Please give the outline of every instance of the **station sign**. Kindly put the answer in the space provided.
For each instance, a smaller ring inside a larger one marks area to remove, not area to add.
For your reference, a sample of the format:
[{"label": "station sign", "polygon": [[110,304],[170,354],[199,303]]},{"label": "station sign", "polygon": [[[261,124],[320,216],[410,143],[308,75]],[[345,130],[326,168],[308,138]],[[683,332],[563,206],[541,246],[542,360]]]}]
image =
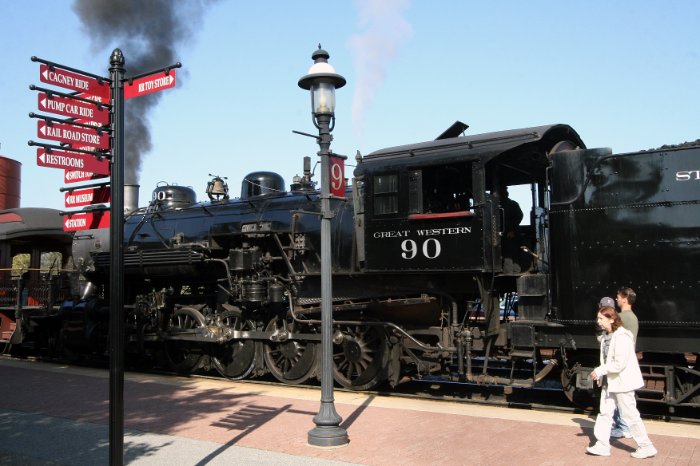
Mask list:
[{"label": "station sign", "polygon": [[110,176],[109,174],[100,174],[87,171],[79,170],[65,170],[64,175],[64,182],[67,184],[106,178]]},{"label": "station sign", "polygon": [[37,165],[45,167],[85,171],[106,175],[110,175],[110,162],[105,158],[98,160],[96,156],[81,153],[55,150],[48,151],[43,148],[37,148]]},{"label": "station sign", "polygon": [[109,124],[110,120],[109,110],[107,108],[70,98],[55,96],[50,96],[45,93],[38,93],[38,107],[40,111],[48,112],[75,118],[79,119],[93,125],[100,126]]},{"label": "station sign", "polygon": [[124,99],[128,99],[175,87],[176,83],[176,70],[170,70],[167,74],[164,72],[151,75],[135,79],[130,83],[127,81],[124,86]]},{"label": "station sign", "polygon": [[346,183],[344,175],[344,157],[329,156],[329,181],[330,195],[336,197],[344,198],[345,196]]},{"label": "station sign", "polygon": [[110,88],[108,82],[100,82],[95,78],[52,67],[42,63],[40,66],[40,81],[95,96],[99,96],[109,100],[110,92]]},{"label": "station sign", "polygon": [[73,144],[77,146],[89,146],[101,149],[109,149],[110,145],[110,138],[107,132],[97,130],[68,124],[54,123],[50,124],[43,120],[38,120],[37,137]]},{"label": "station sign", "polygon": [[78,231],[92,229],[109,228],[110,224],[110,211],[96,211],[94,212],[81,212],[68,215],[64,215],[63,227],[64,231]]},{"label": "station sign", "polygon": [[65,193],[65,208],[72,208],[96,204],[110,203],[110,186],[100,186],[102,187],[84,188],[79,188]]}]

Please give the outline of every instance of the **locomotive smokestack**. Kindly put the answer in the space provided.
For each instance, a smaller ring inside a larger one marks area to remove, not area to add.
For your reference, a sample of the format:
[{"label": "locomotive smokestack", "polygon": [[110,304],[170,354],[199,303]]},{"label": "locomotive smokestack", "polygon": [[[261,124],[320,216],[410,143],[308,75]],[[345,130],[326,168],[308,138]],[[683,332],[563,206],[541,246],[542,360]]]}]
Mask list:
[{"label": "locomotive smokestack", "polygon": [[134,211],[138,209],[139,197],[139,184],[124,184],[124,213],[127,214]]},{"label": "locomotive smokestack", "polygon": [[[176,1],[166,0],[119,0],[74,0],[73,9],[80,19],[88,35],[93,41],[96,48],[103,49],[119,47],[125,52],[127,77],[157,69],[173,64],[177,61],[175,51],[175,46],[191,41],[192,31],[200,26],[204,8],[216,0],[199,1],[195,0]],[[154,93],[131,99],[125,107],[125,183],[130,184],[138,183],[143,158],[152,148],[150,129],[148,124],[150,112],[160,100],[162,93]],[[180,82],[185,73],[181,73],[177,75]]]}]

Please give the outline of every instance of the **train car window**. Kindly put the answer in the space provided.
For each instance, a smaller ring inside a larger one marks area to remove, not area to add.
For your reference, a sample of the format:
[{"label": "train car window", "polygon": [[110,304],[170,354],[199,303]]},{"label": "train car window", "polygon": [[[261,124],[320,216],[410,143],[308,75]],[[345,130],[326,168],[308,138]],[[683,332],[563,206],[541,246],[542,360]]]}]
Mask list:
[{"label": "train car window", "polygon": [[394,214],[398,212],[398,174],[384,174],[382,175],[375,175],[373,180],[374,214],[381,215]]},{"label": "train car window", "polygon": [[416,179],[422,183],[422,189],[411,190],[408,195],[416,197],[413,202],[409,201],[409,205],[417,205],[420,196],[422,211],[413,210],[409,213],[440,213],[457,212],[469,210],[473,205],[473,200],[471,186],[471,167],[465,164],[457,165],[427,167],[422,170],[421,177]]},{"label": "train car window", "polygon": [[62,263],[62,254],[59,252],[45,252],[41,254],[40,267],[41,271],[48,274],[52,275],[58,275],[61,269]]}]

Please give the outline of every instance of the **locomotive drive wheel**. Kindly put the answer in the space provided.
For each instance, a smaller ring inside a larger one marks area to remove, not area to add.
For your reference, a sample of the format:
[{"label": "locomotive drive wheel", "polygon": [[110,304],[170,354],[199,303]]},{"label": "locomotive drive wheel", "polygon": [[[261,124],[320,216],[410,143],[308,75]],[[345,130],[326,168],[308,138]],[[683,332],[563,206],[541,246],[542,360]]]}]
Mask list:
[{"label": "locomotive drive wheel", "polygon": [[287,384],[299,384],[304,382],[316,373],[317,363],[317,345],[314,343],[288,339],[286,335],[309,330],[292,321],[281,316],[276,316],[268,323],[266,330],[273,333],[272,341],[266,342],[264,346],[264,359],[269,370],[276,379]]},{"label": "locomotive drive wheel", "polygon": [[[373,326],[352,325],[339,327],[336,332],[339,337],[338,330],[342,335],[342,342],[333,345],[333,367],[334,379],[345,388],[353,390],[367,390],[373,388],[386,379],[387,365],[389,350],[386,335],[379,327]],[[341,339],[334,336],[334,341]]]},{"label": "locomotive drive wheel", "polygon": [[[166,355],[172,369],[181,374],[190,374],[199,367],[203,354],[201,344],[194,342],[172,340],[168,340],[165,345]],[[197,310],[189,307],[184,307],[176,310],[171,318],[170,331],[183,331],[197,328],[205,326],[202,316]]]},{"label": "locomotive drive wheel", "polygon": [[[254,340],[231,340],[222,345],[216,345],[212,352],[212,362],[217,371],[224,377],[235,380],[243,379],[251,373],[255,365],[255,344]],[[221,317],[221,324],[238,331],[255,330],[255,323],[250,320],[245,320],[238,316],[236,312],[224,312]]]}]

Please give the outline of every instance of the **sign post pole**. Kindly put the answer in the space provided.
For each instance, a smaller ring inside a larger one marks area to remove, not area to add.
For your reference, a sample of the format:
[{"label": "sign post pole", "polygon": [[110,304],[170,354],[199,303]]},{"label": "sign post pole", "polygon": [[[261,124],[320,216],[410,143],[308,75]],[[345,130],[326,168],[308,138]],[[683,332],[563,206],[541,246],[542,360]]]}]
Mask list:
[{"label": "sign post pole", "polygon": [[123,466],[124,406],[124,343],[123,292],[124,288],[123,271],[124,204],[123,196],[124,186],[124,91],[123,84],[125,59],[121,50],[117,48],[112,53],[110,60],[111,93],[112,99],[112,150],[110,222],[110,312],[109,330],[110,362],[109,392],[110,396],[110,423],[109,427],[110,453],[110,466]]}]

